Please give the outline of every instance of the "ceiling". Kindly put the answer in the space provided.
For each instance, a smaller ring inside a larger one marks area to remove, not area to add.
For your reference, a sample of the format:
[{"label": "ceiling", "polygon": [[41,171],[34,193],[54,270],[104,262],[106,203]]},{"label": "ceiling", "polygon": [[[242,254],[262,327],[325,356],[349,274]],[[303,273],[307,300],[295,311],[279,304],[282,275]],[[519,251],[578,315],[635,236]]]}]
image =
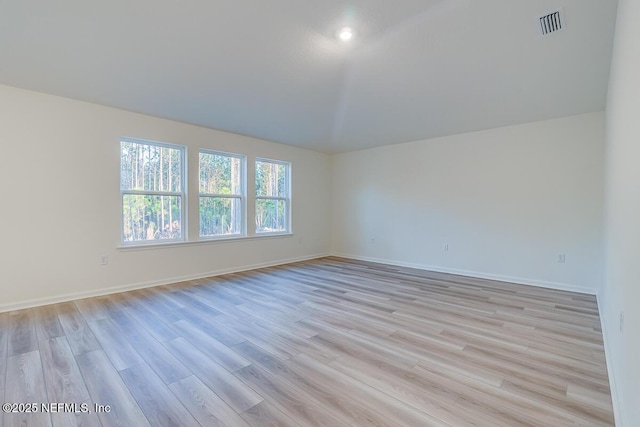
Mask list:
[{"label": "ceiling", "polygon": [[[0,0],[0,83],[215,128],[330,153],[398,143],[601,110],[604,110],[617,2],[598,0],[351,0],[135,0],[88,1],[84,0]],[[541,37],[538,17],[561,8],[565,16],[564,30]],[[335,33],[344,26],[351,26],[356,34],[350,42],[339,41]]]}]

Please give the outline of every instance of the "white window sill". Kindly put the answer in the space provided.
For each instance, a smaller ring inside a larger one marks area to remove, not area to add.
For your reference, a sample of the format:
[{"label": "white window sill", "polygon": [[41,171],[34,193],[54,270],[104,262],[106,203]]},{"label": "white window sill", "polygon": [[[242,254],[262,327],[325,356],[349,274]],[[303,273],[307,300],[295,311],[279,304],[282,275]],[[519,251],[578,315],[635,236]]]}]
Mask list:
[{"label": "white window sill", "polygon": [[184,246],[203,245],[214,244],[223,242],[238,241],[252,240],[268,238],[283,238],[292,237],[295,235],[290,232],[275,232],[273,233],[261,233],[250,236],[238,236],[202,238],[200,240],[190,241],[174,241],[160,242],[120,245],[116,247],[117,250],[125,252],[131,251],[150,250],[154,250]]}]

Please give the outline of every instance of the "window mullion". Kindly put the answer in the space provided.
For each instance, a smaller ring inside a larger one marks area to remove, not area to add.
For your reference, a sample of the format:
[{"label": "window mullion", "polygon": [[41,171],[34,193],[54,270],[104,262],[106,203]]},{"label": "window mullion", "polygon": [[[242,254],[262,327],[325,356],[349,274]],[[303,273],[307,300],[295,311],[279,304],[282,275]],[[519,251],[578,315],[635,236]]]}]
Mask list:
[{"label": "window mullion", "polygon": [[286,197],[280,197],[262,196],[256,196],[256,200],[272,200],[283,201],[287,201],[290,200]]},{"label": "window mullion", "polygon": [[225,198],[233,198],[242,199],[243,196],[239,194],[227,194],[207,193],[200,193],[199,196],[202,197],[206,197]]},{"label": "window mullion", "polygon": [[154,191],[132,190],[120,190],[123,195],[127,194],[132,195],[144,195],[165,196],[173,196],[184,197],[184,192],[172,192]]}]

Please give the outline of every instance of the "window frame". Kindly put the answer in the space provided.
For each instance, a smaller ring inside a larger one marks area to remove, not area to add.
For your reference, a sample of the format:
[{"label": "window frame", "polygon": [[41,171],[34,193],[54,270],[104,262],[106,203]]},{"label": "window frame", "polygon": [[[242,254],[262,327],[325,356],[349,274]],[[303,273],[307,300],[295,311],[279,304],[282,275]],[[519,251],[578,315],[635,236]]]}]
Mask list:
[{"label": "window frame", "polygon": [[[231,239],[243,237],[247,236],[247,191],[246,187],[247,177],[247,156],[239,153],[234,153],[211,149],[200,148],[198,151],[198,173],[197,171],[198,180],[198,240],[205,241]],[[200,153],[222,156],[239,159],[241,164],[240,183],[241,195],[233,194],[200,193]],[[240,199],[241,211],[240,232],[231,234],[219,234],[207,236],[200,235],[200,202],[202,197],[236,199]]]},{"label": "window frame", "polygon": [[[256,157],[254,160],[254,192],[255,194],[254,207],[257,212],[257,200],[269,200],[284,201],[285,205],[285,229],[281,231],[258,231],[257,224],[257,213],[256,214],[254,220],[254,231],[256,236],[264,236],[288,234],[292,234],[291,195],[292,191],[291,186],[291,177],[292,163],[288,161],[278,160],[261,157]],[[285,196],[258,196],[257,193],[256,179],[257,173],[257,162],[271,163],[285,166]]]},{"label": "window frame", "polygon": [[[127,137],[119,137],[120,161],[119,185],[120,193],[120,230],[121,236],[120,240],[123,247],[132,247],[180,243],[188,241],[188,223],[187,219],[188,211],[187,174],[188,155],[187,146],[139,138]],[[168,191],[126,190],[122,190],[122,142],[174,149],[180,151],[181,160],[180,163],[180,192]],[[124,201],[125,195],[160,196],[172,196],[181,198],[180,208],[181,218],[180,222],[181,234],[180,238],[125,241],[124,232]]]}]

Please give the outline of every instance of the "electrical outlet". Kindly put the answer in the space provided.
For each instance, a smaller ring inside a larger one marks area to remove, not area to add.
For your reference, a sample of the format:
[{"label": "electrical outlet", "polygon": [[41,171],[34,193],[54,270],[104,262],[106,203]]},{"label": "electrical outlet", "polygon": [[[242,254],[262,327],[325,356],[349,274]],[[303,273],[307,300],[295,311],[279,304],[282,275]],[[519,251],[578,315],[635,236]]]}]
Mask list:
[{"label": "electrical outlet", "polygon": [[447,251],[449,250],[449,246],[448,243],[445,243],[443,246],[443,251]]},{"label": "electrical outlet", "polygon": [[108,256],[106,255],[104,255],[100,257],[100,265],[108,265]]},{"label": "electrical outlet", "polygon": [[557,257],[557,262],[560,263],[564,263],[565,261],[565,253],[559,253]]},{"label": "electrical outlet", "polygon": [[376,237],[371,237],[370,239],[370,243],[373,244],[375,244],[376,239],[374,238]]},{"label": "electrical outlet", "polygon": [[623,333],[624,325],[624,311],[620,311],[619,320],[619,330],[621,334]]}]

